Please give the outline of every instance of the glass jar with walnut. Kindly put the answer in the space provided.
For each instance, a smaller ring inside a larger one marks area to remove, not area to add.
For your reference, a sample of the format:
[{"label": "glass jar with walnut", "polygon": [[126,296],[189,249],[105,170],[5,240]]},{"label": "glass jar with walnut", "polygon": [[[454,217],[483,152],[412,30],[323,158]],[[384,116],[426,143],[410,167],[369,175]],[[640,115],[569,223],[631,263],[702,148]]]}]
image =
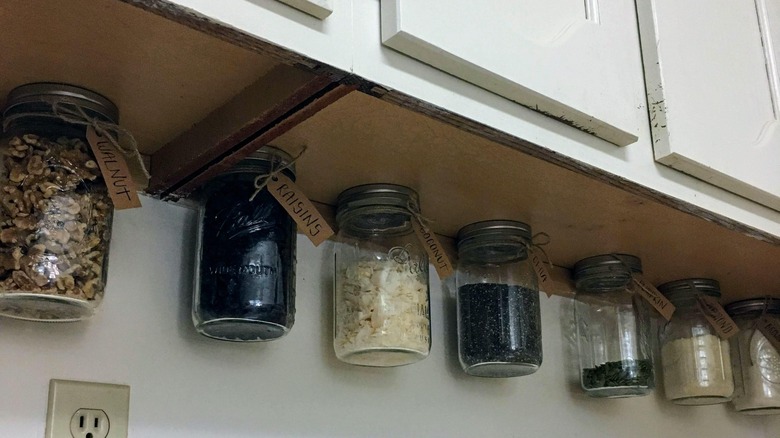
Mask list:
[{"label": "glass jar with walnut", "polygon": [[107,98],[88,90],[63,84],[37,83],[18,87],[9,94],[3,114],[3,136],[0,140],[2,163],[0,170],[0,315],[29,320],[48,321],[76,321],[92,316],[104,295],[113,206],[97,163],[86,140],[86,126],[66,121],[55,113],[55,104],[83,111],[86,117],[117,123],[118,110]]}]

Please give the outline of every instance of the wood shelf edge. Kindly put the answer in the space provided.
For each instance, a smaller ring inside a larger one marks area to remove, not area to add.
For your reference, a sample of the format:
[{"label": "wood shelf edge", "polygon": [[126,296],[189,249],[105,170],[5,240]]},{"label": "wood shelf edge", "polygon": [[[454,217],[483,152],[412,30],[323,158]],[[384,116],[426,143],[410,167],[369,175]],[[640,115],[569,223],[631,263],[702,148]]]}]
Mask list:
[{"label": "wood shelf edge", "polygon": [[[246,108],[242,107],[243,115],[247,120],[239,131],[231,132],[229,127],[235,124],[236,102],[246,100],[246,96],[240,96],[214,112],[203,121],[152,156],[153,179],[148,192],[153,196],[165,199],[175,199],[187,196],[209,179],[225,171],[261,147],[266,145],[329,105],[353,91],[354,87],[342,85],[320,76],[314,76],[297,88],[288,90],[289,94],[285,99],[273,105],[258,117]],[[206,140],[197,147],[204,152],[186,163],[178,163],[173,167],[167,165],[184,151],[193,147],[193,140],[206,137]],[[218,142],[212,143],[207,139],[214,137],[205,133],[221,127],[225,128]],[[251,86],[248,93],[260,91],[257,86]],[[161,171],[159,166],[165,166]]]}]

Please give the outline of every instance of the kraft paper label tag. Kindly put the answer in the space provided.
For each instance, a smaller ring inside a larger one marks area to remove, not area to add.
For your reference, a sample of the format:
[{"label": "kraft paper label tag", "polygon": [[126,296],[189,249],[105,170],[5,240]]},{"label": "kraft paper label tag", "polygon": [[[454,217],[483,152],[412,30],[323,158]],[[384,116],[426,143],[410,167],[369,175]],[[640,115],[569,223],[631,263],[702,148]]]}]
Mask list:
[{"label": "kraft paper label tag", "polygon": [[660,314],[668,321],[672,319],[671,318],[676,309],[674,305],[650,283],[645,280],[641,274],[635,273],[632,276],[633,283],[637,286],[637,292]]},{"label": "kraft paper label tag", "polygon": [[280,204],[287,212],[296,223],[299,231],[306,235],[316,247],[335,233],[317,209],[308,198],[292,180],[283,174],[279,173],[268,180],[267,187],[270,193]]},{"label": "kraft paper label tag", "polygon": [[767,339],[779,354],[780,352],[780,324],[775,320],[766,316],[762,316],[758,321],[758,325],[757,327],[761,332]]},{"label": "kraft paper label tag", "polygon": [[423,226],[415,217],[412,220],[413,229],[428,255],[430,263],[433,264],[439,276],[442,280],[450,276],[454,273],[453,265],[447,253],[437,237],[431,230]]},{"label": "kraft paper label tag", "polygon": [[565,288],[565,286],[555,281],[547,268],[546,264],[540,256],[537,250],[532,247],[530,249],[530,256],[532,265],[538,279],[539,290],[544,293],[549,297],[556,295],[569,297],[572,295],[570,291]]},{"label": "kraft paper label tag", "polygon": [[98,134],[92,126],[87,126],[87,140],[95,157],[104,180],[115,209],[119,210],[142,207],[137,193],[137,189],[124,156],[109,140]]},{"label": "kraft paper label tag", "polygon": [[716,298],[709,296],[703,296],[701,295],[697,297],[698,305],[700,309],[710,324],[715,330],[721,339],[728,339],[737,333],[739,330],[736,324],[725,311]]}]

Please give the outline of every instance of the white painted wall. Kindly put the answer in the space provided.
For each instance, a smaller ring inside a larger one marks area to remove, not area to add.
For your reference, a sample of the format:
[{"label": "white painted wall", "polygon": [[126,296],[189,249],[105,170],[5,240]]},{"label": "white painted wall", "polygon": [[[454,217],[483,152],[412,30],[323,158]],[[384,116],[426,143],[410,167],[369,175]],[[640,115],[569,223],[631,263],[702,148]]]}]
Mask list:
[{"label": "white painted wall", "polygon": [[281,436],[332,437],[434,436],[459,437],[519,436],[526,437],[659,437],[671,438],[710,437],[776,438],[779,425],[735,414],[722,406],[695,408],[676,407],[663,401],[659,394],[638,399],[594,400],[585,398],[570,381],[568,344],[560,328],[568,322],[569,300],[543,298],[544,364],[538,374],[517,379],[489,380],[465,377],[457,364],[452,301],[444,299],[439,281],[432,281],[433,350],[429,359],[404,368],[383,370],[352,367],[338,362],[331,351],[330,278],[332,258],[327,247],[318,249],[299,237],[297,321],[289,337],[268,345],[237,345],[208,340],[193,332],[190,317],[190,282],[193,251],[193,211],[145,198],[143,210],[121,212],[116,215],[107,298],[100,313],[89,323],[59,325],[0,320],[0,437],[43,437],[48,383],[50,378],[80,379],[131,384],[130,436],[134,438],[173,438]]}]

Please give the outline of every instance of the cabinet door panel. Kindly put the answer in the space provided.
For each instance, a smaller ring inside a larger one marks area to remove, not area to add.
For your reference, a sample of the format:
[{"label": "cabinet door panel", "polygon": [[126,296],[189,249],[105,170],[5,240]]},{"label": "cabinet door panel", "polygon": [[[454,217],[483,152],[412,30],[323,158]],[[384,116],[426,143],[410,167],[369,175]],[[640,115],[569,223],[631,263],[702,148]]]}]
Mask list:
[{"label": "cabinet door panel", "polygon": [[780,55],[780,2],[773,0],[637,0],[640,22],[655,157],[657,161],[780,211],[780,129],[778,121],[779,103],[777,59]]},{"label": "cabinet door panel", "polygon": [[626,99],[633,79],[627,66],[640,56],[636,34],[634,5],[629,1],[579,0],[493,0],[484,3],[463,0],[382,0],[382,38],[385,45],[493,92],[620,146],[636,142],[638,128],[632,125],[631,116],[638,103]]}]

